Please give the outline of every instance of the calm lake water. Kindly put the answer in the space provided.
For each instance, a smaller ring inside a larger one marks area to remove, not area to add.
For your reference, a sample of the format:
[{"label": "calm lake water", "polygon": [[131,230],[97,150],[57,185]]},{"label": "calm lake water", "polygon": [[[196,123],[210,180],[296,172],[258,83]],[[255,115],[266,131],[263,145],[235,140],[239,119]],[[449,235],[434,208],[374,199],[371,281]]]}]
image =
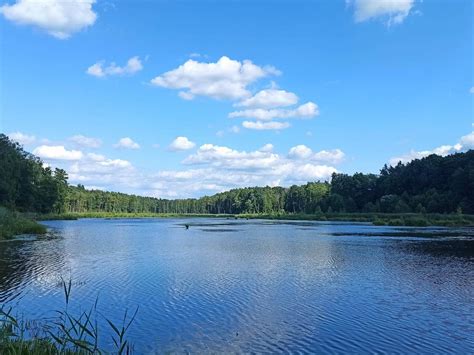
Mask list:
[{"label": "calm lake water", "polygon": [[[466,229],[373,227],[365,224],[211,219],[121,219],[114,220],[85,219],[77,221],[57,221],[45,222],[51,231],[47,236],[22,239],[0,243],[0,303],[14,305],[28,320],[50,317],[54,309],[63,309],[64,299],[59,277],[73,279],[72,304],[77,309],[90,307],[98,295],[100,312],[120,324],[125,309],[140,309],[128,335],[137,353],[190,352],[326,352],[468,353],[474,353],[474,229]],[[103,347],[110,346],[108,330],[104,324]],[[187,231],[183,224],[191,225]]]}]

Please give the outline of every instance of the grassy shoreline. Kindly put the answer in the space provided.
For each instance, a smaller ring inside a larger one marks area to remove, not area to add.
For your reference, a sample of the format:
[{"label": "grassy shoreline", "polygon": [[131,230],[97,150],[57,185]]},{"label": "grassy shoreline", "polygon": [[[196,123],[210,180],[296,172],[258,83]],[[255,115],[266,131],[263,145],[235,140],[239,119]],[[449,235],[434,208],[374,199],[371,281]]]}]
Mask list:
[{"label": "grassy shoreline", "polygon": [[89,212],[85,213],[72,213],[53,215],[40,215],[35,218],[38,220],[71,220],[83,218],[102,218],[106,219],[121,218],[205,218],[250,219],[283,220],[301,220],[324,221],[359,222],[371,223],[375,225],[402,226],[474,226],[474,215],[458,214],[423,214],[409,213],[397,214],[375,213],[352,213],[310,214],[289,214],[285,213],[265,214],[208,214],[150,213],[122,213],[100,212]]},{"label": "grassy shoreline", "polygon": [[26,217],[17,212],[12,212],[0,206],[0,240],[10,238],[17,235],[26,234],[42,234],[46,233],[47,229],[45,226],[39,223],[32,219]]},{"label": "grassy shoreline", "polygon": [[293,214],[282,213],[266,214],[190,214],[168,213],[164,214],[154,213],[119,213],[97,212],[56,214],[21,214],[17,212],[12,212],[0,206],[0,240],[23,234],[45,234],[48,229],[37,221],[56,220],[75,220],[83,218],[100,218],[104,219],[125,218],[209,218],[232,219],[254,219],[275,220],[326,221],[355,222],[370,223],[377,226],[408,226],[423,227],[432,226],[455,227],[474,227],[474,215],[458,214],[419,214],[413,213],[395,214],[371,213]]}]

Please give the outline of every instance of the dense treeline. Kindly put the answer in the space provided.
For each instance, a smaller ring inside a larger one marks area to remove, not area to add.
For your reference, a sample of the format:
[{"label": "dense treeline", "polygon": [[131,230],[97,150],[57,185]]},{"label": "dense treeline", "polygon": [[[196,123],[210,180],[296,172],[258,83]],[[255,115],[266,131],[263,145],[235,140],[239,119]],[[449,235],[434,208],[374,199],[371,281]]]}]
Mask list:
[{"label": "dense treeline", "polygon": [[13,210],[22,211],[32,211],[42,213],[64,213],[65,199],[68,192],[67,175],[65,171],[61,169],[57,169],[53,170],[42,163],[40,159],[29,153],[24,151],[22,147],[17,143],[10,141],[6,135],[0,133],[0,204]]},{"label": "dense treeline", "polygon": [[45,213],[53,212],[57,213],[68,212],[76,213],[93,212],[130,213],[220,214],[258,214],[291,213],[300,214],[356,212],[375,213],[451,213],[455,212],[474,213],[474,150],[443,157],[435,155],[393,167],[385,166],[378,175],[357,173],[353,175],[341,174],[333,174],[331,182],[310,182],[304,185],[287,187],[253,187],[236,189],[197,199],[179,199],[171,200],[86,189],[81,185],[76,186],[67,186],[67,173],[63,170],[57,169],[53,172],[49,167],[45,167],[38,158],[26,152],[16,143],[11,142],[5,135],[0,135],[0,204],[12,209]]},{"label": "dense treeline", "polygon": [[66,201],[66,210],[70,212],[171,213],[223,214],[260,213],[268,214],[275,213],[334,213],[338,212],[399,213],[451,213],[455,212],[474,213],[474,150],[443,157],[433,155],[419,160],[415,160],[405,165],[399,164],[394,167],[385,166],[378,175],[357,173],[353,175],[341,174],[333,174],[331,182],[311,182],[301,186],[292,186],[288,188],[276,187],[257,187],[236,189],[197,199],[168,200],[99,191],[87,191],[82,186],[70,188]]}]

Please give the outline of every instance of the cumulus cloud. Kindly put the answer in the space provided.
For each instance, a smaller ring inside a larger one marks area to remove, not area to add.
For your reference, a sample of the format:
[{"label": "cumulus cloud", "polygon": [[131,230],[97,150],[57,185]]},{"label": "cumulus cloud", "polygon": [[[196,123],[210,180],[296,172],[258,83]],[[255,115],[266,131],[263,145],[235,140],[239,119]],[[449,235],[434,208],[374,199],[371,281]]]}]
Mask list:
[{"label": "cumulus cloud", "polygon": [[132,140],[132,139],[128,137],[123,137],[125,138],[121,138],[114,146],[116,148],[133,149],[135,150],[140,148],[140,145]]},{"label": "cumulus cloud", "polygon": [[461,138],[459,144],[460,144],[462,148],[460,148],[466,150],[470,149],[474,149],[474,131],[462,137]]},{"label": "cumulus cloud", "polygon": [[76,135],[71,137],[68,139],[78,145],[89,148],[98,148],[102,145],[102,141],[100,139],[96,138],[88,137],[81,135]]},{"label": "cumulus cloud", "polygon": [[181,89],[179,96],[187,100],[191,100],[196,96],[205,96],[217,99],[224,99],[237,100],[251,96],[247,86],[264,77],[271,75],[277,75],[280,73],[274,67],[268,66],[262,67],[254,64],[249,60],[239,61],[230,59],[229,57],[224,56],[214,63],[210,63],[200,62],[190,59],[177,68],[162,74],[151,80],[152,84],[158,86],[171,89]]},{"label": "cumulus cloud", "polygon": [[[224,146],[220,146],[212,144],[204,144],[195,152],[183,160],[183,164],[191,168],[184,170],[173,170],[161,171],[155,175],[151,187],[154,195],[159,196],[172,192],[172,197],[193,195],[207,192],[212,193],[227,190],[232,188],[250,186],[286,186],[305,183],[309,181],[328,180],[337,169],[333,166],[326,164],[323,160],[331,160],[326,157],[317,156],[318,153],[311,153],[319,158],[305,160],[289,155],[281,155],[273,152],[273,146],[268,144],[255,151],[241,151]],[[333,159],[335,163],[339,163],[341,159]],[[334,152],[339,150],[329,151]]]},{"label": "cumulus cloud", "polygon": [[[296,150],[302,152],[301,148],[289,150],[294,153],[282,154],[276,153],[273,145],[269,143],[253,151],[238,150],[225,146],[210,144],[203,144],[183,160],[181,168],[174,170],[165,170],[150,172],[137,170],[130,161],[116,157],[112,158],[94,152],[86,153],[67,149],[62,146],[40,146],[33,152],[42,157],[49,166],[63,168],[68,172],[71,184],[80,184],[106,190],[118,191],[165,198],[188,197],[196,197],[239,187],[254,186],[287,186],[305,183],[309,181],[326,180],[337,170],[336,166],[341,160],[336,157],[344,154],[337,149],[313,153],[308,147],[310,155],[295,154]],[[187,139],[181,141],[191,142]]]},{"label": "cumulus cloud", "polygon": [[460,152],[466,151],[470,149],[474,149],[474,131],[462,137],[459,140],[459,142],[453,145],[443,145],[438,147],[431,150],[427,150],[421,151],[411,150],[410,152],[400,156],[394,157],[389,160],[390,165],[394,166],[398,164],[399,162],[403,163],[407,163],[413,160],[423,158],[433,154],[444,156],[455,153]]},{"label": "cumulus cloud", "polygon": [[130,191],[139,186],[140,175],[129,161],[121,159],[112,159],[103,157],[99,161],[89,156],[84,159],[73,163],[66,167],[71,184],[80,184],[94,186],[98,189],[111,190]]},{"label": "cumulus cloud", "polygon": [[186,137],[182,136],[179,136],[174,139],[171,143],[168,148],[171,151],[180,151],[187,150],[191,149],[195,147],[195,143],[191,141]]},{"label": "cumulus cloud", "polygon": [[17,132],[13,132],[8,134],[8,137],[12,140],[17,142],[23,145],[28,145],[33,143],[36,141],[36,137],[33,135],[28,135],[18,131]]},{"label": "cumulus cloud", "polygon": [[68,150],[63,146],[55,146],[41,145],[33,150],[33,154],[34,154],[44,159],[57,160],[80,160],[83,156],[83,152],[76,150]]},{"label": "cumulus cloud", "polygon": [[337,164],[343,161],[346,155],[339,149],[329,150],[324,150],[317,152],[313,152],[312,149],[304,145],[298,145],[291,148],[288,154],[289,158],[300,159],[309,161],[322,162],[328,162],[333,164]]},{"label": "cumulus cloud", "polygon": [[89,67],[86,72],[88,74],[96,77],[100,77],[126,75],[131,75],[143,69],[143,64],[138,56],[134,56],[127,61],[126,65],[122,66],[118,66],[116,63],[112,62],[107,66],[104,61],[97,62]]},{"label": "cumulus cloud", "polygon": [[298,97],[294,93],[283,90],[271,89],[266,89],[258,92],[253,96],[242,101],[234,106],[250,107],[255,108],[272,108],[290,106],[296,104],[298,101]]},{"label": "cumulus cloud", "polygon": [[103,155],[95,153],[84,153],[72,150],[68,150],[61,146],[44,148],[43,146],[35,149],[34,154],[38,155],[45,161],[45,165],[55,168],[56,167],[64,169],[68,172],[70,184],[80,184],[102,190],[132,192],[141,186],[142,179],[146,179],[145,175],[137,171],[129,161],[118,158],[109,158]]},{"label": "cumulus cloud", "polygon": [[13,5],[6,4],[0,7],[0,13],[7,19],[15,23],[22,25],[31,25],[40,28],[56,38],[65,39],[69,37],[74,33],[94,24],[98,15],[94,12],[92,7],[96,0],[17,0]]},{"label": "cumulus cloud", "polygon": [[268,143],[269,144],[266,144],[259,149],[259,151],[265,152],[269,152],[273,151],[274,147],[272,144]]},{"label": "cumulus cloud", "polygon": [[312,153],[312,150],[306,146],[304,145],[298,145],[296,146],[291,148],[289,152],[289,156],[292,157],[300,159],[304,159],[309,157]]},{"label": "cumulus cloud", "polygon": [[244,151],[239,151],[223,146],[219,146],[211,144],[205,144],[200,146],[196,153],[189,156],[182,162],[185,164],[210,164],[216,167],[224,167],[238,169],[245,169],[249,168],[264,169],[268,167],[278,159],[278,155],[263,151],[258,150],[258,151],[248,153]]},{"label": "cumulus cloud", "polygon": [[308,102],[308,103],[301,105],[294,109],[265,109],[261,108],[251,109],[236,111],[229,113],[229,118],[252,118],[257,120],[268,121],[275,119],[302,118],[311,118],[319,115],[319,109],[317,105],[312,102]]},{"label": "cumulus cloud", "polygon": [[[243,109],[228,113],[229,118],[241,118],[252,119],[242,123],[242,127],[255,130],[281,130],[290,127],[289,122],[273,122],[273,120],[295,118],[311,118],[319,115],[319,107],[311,101],[301,105],[297,106],[299,99],[295,93],[280,89],[273,81],[270,88],[260,90],[255,93],[251,92],[257,81],[268,76],[281,74],[277,69],[271,66],[258,66],[249,60],[239,61],[223,56],[216,62],[206,63],[190,59],[177,68],[162,74],[151,80],[152,85],[166,88],[180,90],[177,95],[185,100],[192,100],[197,96],[204,96],[216,99],[225,99],[234,101],[233,106]],[[217,136],[223,136],[225,131],[218,131]]]},{"label": "cumulus cloud", "polygon": [[287,122],[278,122],[270,121],[272,122],[251,121],[245,121],[241,123],[244,128],[245,128],[253,130],[282,130],[290,127],[290,124]]},{"label": "cumulus cloud", "polygon": [[388,26],[394,25],[402,23],[409,14],[415,4],[415,0],[346,0],[346,3],[350,6],[354,8],[354,18],[356,22],[362,22],[378,18],[383,20]]}]

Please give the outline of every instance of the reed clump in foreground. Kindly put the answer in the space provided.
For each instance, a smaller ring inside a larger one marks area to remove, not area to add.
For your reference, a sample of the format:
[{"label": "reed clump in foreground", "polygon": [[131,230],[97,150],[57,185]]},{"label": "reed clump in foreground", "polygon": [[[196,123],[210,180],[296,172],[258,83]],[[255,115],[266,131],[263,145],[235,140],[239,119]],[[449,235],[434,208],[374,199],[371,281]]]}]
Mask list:
[{"label": "reed clump in foreground", "polygon": [[72,282],[60,281],[64,292],[65,304],[64,310],[56,311],[56,317],[48,322],[43,321],[37,322],[20,319],[12,314],[12,308],[0,307],[0,354],[39,354],[43,355],[95,354],[110,353],[100,349],[99,325],[99,317],[103,317],[106,323],[111,329],[113,334],[112,339],[114,347],[111,353],[121,355],[133,353],[133,347],[127,339],[126,335],[138,312],[138,307],[131,317],[126,310],[122,322],[119,326],[100,314],[97,308],[98,298],[89,310],[75,314],[69,310],[71,296]]}]

